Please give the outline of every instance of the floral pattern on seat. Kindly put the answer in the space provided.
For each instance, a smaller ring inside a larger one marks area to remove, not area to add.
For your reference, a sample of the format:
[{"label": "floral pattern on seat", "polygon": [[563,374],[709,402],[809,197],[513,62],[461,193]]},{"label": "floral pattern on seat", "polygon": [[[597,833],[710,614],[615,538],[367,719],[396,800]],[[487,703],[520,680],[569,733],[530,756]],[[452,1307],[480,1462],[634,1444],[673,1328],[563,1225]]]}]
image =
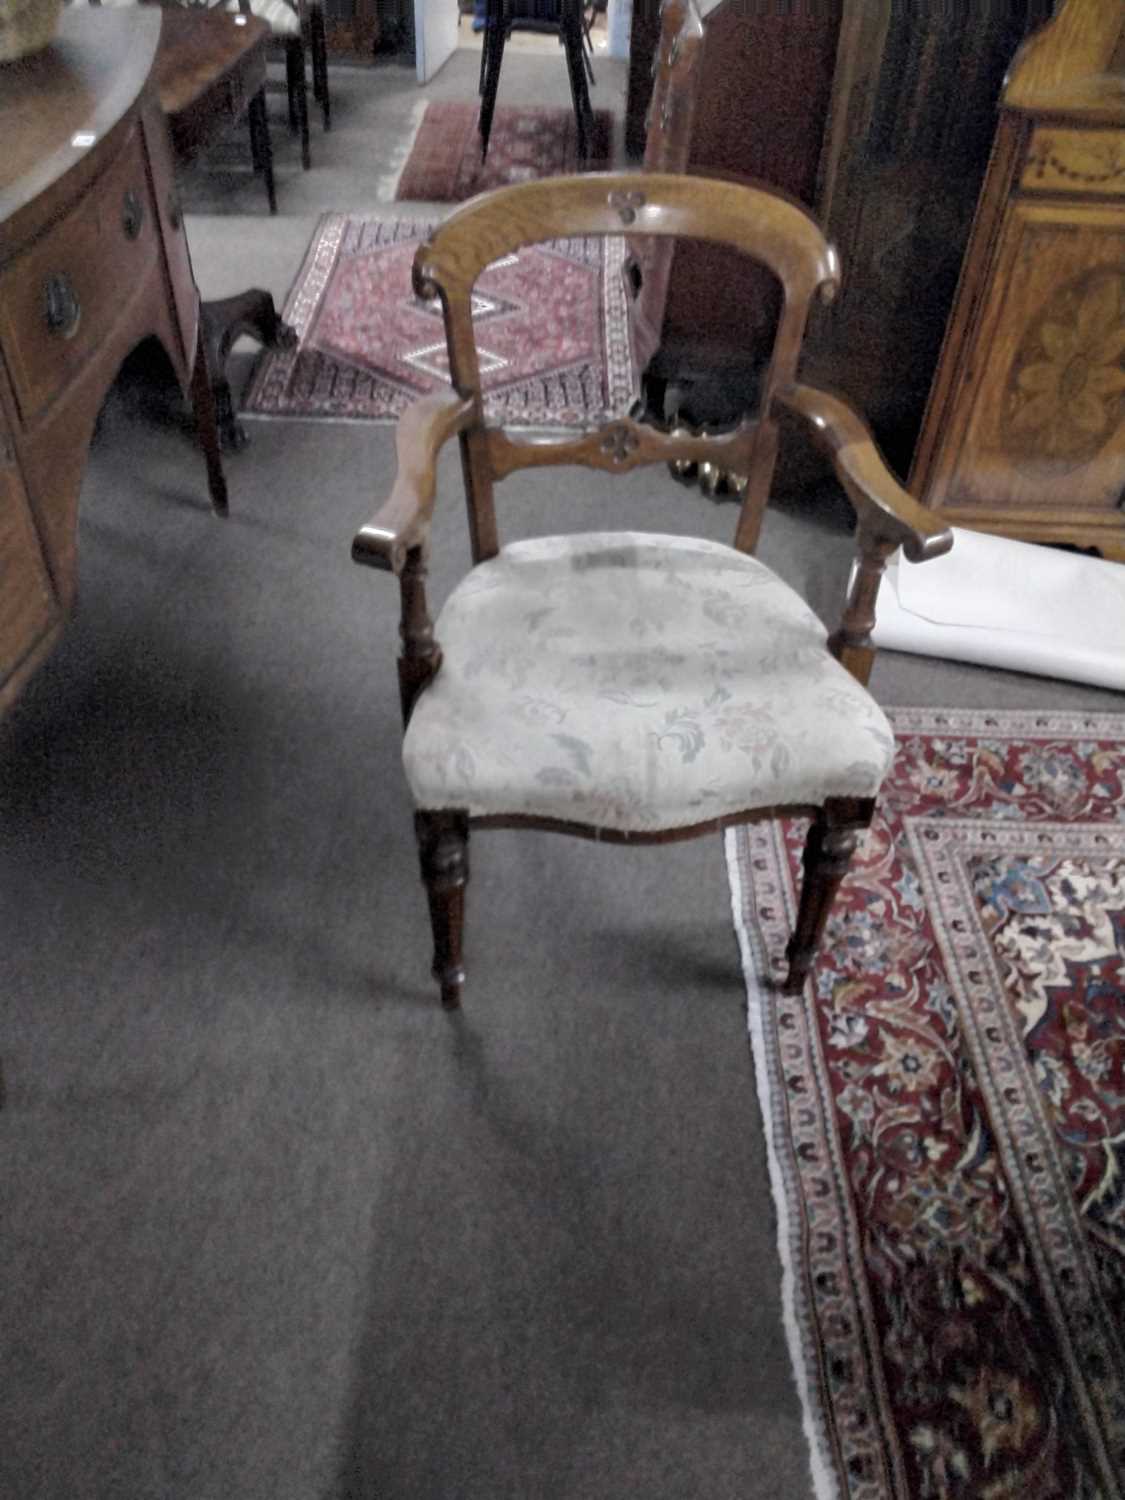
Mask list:
[{"label": "floral pattern on seat", "polygon": [[475,568],[450,596],[436,624],[444,665],[416,704],[404,744],[404,763],[415,802],[421,809],[463,809],[473,816],[528,815],[620,831],[657,832],[773,805],[821,804],[829,797],[874,797],[889,767],[894,750],[892,730],[873,699],[828,652],[824,626],[795,592],[758,560],[705,539],[628,532],[583,534],[517,542]]}]

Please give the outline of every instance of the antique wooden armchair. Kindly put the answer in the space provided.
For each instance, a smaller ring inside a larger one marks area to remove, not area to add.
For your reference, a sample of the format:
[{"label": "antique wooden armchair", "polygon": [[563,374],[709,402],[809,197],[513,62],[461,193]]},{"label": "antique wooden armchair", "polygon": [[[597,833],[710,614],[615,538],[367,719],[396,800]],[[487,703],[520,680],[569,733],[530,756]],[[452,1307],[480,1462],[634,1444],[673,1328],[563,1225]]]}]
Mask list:
[{"label": "antique wooden armchair", "polygon": [[[681,175],[588,174],[503,188],[460,207],[421,245],[414,263],[415,293],[443,302],[452,390],[420,399],[403,414],[397,434],[399,474],[388,500],[353,541],[354,560],[397,574],[402,590],[400,685],[405,729],[404,756],[433,928],[435,973],[446,1007],[458,1006],[463,982],[462,932],[469,827],[533,827],[618,842],[664,842],[782,813],[811,815],[798,917],[788,951],[787,990],[798,990],[808,974],[829,908],[893,755],[892,730],[867,690],[876,592],[886,559],[899,546],[916,562],[948,550],[952,536],[892,478],[863,423],[841,399],[797,382],[797,364],[812,297],[833,295],[839,279],[836,254],[802,208],[762,188]],[[727,434],[662,431],[625,417],[580,436],[534,440],[485,425],[470,295],[482,269],[520,246],[570,235],[631,235],[686,235],[731,245],[768,266],[782,285],[783,300],[760,410]],[[499,546],[493,486],[524,467],[574,463],[614,473],[674,460],[709,462],[749,477],[732,547],[701,539],[632,532],[568,535]],[[829,455],[858,515],[857,556],[839,628],[830,636],[798,595],[752,556],[770,486],[782,408],[801,416]],[[455,433],[460,441],[474,567],[431,623],[424,587],[439,449]]]}]

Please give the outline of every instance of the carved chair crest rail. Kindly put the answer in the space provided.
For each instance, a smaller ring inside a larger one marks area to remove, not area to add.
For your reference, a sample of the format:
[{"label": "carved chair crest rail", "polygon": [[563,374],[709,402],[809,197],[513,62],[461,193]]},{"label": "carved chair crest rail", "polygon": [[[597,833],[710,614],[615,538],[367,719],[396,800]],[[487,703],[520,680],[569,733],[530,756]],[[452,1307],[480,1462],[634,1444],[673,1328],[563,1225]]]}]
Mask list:
[{"label": "carved chair crest rail", "polygon": [[[665,842],[786,812],[811,816],[798,918],[788,950],[787,989],[804,985],[834,896],[893,755],[893,735],[866,686],[874,654],[870,636],[880,575],[896,547],[918,562],[948,550],[952,535],[891,476],[864,424],[843,399],[797,381],[798,358],[812,299],[834,293],[840,274],[835,253],[811,217],[791,201],[757,186],[674,174],[589,174],[499,189],[457,209],[416,253],[413,282],[419,295],[440,297],[445,320],[452,389],[420,399],[403,414],[397,433],[398,474],[390,496],[352,543],[355,561],[397,574],[401,590],[399,681],[406,735],[403,749],[434,936],[434,970],[446,1007],[459,1005],[463,980],[462,933],[469,827],[534,827],[616,842]],[[621,234],[687,237],[725,244],[767,266],[782,288],[782,305],[757,415],[725,433],[662,430],[623,416],[580,436],[544,439],[514,435],[486,424],[471,311],[472,286],[486,265],[531,243],[568,236]],[[749,475],[732,547],[699,538],[626,531],[567,535],[499,545],[493,485],[523,468],[576,463],[612,474],[671,461],[717,462]],[[784,409],[802,419],[828,456],[857,513],[857,555],[838,627],[830,637],[797,593],[753,557],[777,453],[777,416]],[[432,622],[425,589],[439,450],[455,435],[460,443],[474,566]]]}]

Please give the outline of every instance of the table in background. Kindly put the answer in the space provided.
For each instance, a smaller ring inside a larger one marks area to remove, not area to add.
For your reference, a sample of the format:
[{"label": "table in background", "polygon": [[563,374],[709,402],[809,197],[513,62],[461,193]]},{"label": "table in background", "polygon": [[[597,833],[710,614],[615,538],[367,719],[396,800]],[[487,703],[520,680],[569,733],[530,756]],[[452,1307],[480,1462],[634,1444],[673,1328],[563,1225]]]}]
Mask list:
[{"label": "table in background", "polygon": [[[243,115],[248,115],[255,165],[263,171],[271,214],[276,211],[270,138],[265,103],[269,26],[259,18],[224,11],[172,5],[163,9],[163,28],[154,72],[160,101],[167,117],[177,162],[186,166],[227,134]],[[279,317],[271,294],[261,289],[252,289],[232,297],[202,303],[202,336],[223,446],[241,448],[247,439],[236,417],[224,367],[237,338],[244,334],[275,350],[294,344],[297,335]]]}]

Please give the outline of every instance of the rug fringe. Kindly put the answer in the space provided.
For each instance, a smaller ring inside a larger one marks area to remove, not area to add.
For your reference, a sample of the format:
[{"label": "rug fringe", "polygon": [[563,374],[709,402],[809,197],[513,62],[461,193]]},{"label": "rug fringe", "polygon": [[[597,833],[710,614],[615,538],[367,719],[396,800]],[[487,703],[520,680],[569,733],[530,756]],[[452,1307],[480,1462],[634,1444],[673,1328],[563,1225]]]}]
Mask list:
[{"label": "rug fringe", "polygon": [[791,1217],[780,1161],[775,1147],[774,1112],[775,1102],[771,1090],[761,1013],[763,999],[759,977],[765,970],[765,955],[757,951],[743,915],[747,896],[736,846],[741,830],[731,827],[724,834],[724,848],[731,894],[732,916],[738,942],[746,989],[749,1038],[766,1145],[769,1176],[777,1223],[778,1253],[782,1271],[781,1292],[783,1322],[794,1378],[802,1410],[802,1421],[816,1500],[840,1500],[840,1491],[830,1459],[827,1436],[813,1406],[809,1369],[797,1317],[794,1259],[791,1250]]},{"label": "rug fringe", "polygon": [[414,147],[429,101],[425,99],[419,99],[410,112],[409,129],[402,143],[396,147],[391,158],[391,171],[378,178],[376,202],[391,202],[395,200],[401,176]]}]

